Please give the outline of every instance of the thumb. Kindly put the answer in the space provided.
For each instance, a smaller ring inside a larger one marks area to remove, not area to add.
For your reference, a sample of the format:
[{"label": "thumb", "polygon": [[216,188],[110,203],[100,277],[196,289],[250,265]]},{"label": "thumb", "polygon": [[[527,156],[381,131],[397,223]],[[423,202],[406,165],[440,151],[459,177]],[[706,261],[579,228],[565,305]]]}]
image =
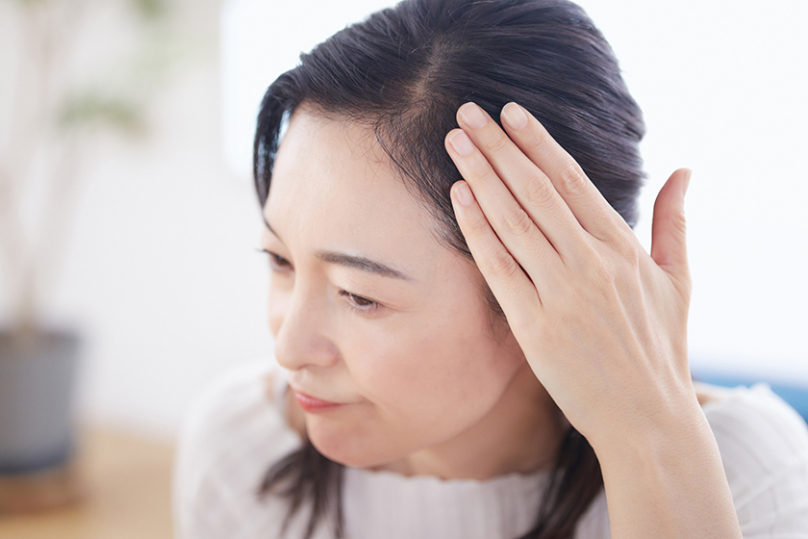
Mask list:
[{"label": "thumb", "polygon": [[686,223],[684,209],[684,198],[692,172],[688,169],[678,169],[669,178],[658,194],[654,206],[652,229],[652,239],[651,256],[654,261],[668,273],[678,277],[688,277],[686,243]]}]

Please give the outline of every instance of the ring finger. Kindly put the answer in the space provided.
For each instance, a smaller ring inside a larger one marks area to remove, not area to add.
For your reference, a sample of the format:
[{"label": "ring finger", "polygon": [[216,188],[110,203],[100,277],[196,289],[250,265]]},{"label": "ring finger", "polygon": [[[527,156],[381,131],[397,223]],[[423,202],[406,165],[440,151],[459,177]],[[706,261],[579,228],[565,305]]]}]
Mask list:
[{"label": "ring finger", "polygon": [[552,276],[562,263],[557,252],[530,216],[519,204],[484,156],[461,129],[454,129],[446,138],[446,148],[461,174],[467,181],[482,211],[499,239],[515,259],[522,267],[539,290],[541,285],[550,285],[555,280]]}]

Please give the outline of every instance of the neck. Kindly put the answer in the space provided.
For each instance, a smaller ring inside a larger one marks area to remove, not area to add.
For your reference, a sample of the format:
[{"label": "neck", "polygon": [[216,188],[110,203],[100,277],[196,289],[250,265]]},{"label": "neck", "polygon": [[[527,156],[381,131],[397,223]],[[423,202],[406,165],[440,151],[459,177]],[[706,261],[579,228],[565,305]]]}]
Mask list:
[{"label": "neck", "polygon": [[445,479],[468,479],[483,480],[512,473],[525,474],[551,468],[554,463],[565,420],[526,362],[511,381],[497,404],[476,424],[452,439],[435,446],[414,453],[397,461],[375,468],[393,471],[407,476],[420,475],[436,476]]}]

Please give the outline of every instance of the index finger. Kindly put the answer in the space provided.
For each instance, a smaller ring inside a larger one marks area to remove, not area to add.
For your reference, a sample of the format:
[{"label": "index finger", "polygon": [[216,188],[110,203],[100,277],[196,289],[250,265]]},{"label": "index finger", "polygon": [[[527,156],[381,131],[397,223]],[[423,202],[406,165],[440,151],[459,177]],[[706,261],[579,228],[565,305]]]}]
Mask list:
[{"label": "index finger", "polygon": [[625,221],[611,206],[590,180],[575,159],[560,146],[541,123],[528,111],[516,103],[508,103],[503,107],[501,116],[502,124],[509,136],[528,158],[541,169],[565,201],[580,225],[591,235],[601,240],[613,238],[617,234],[633,233]]}]

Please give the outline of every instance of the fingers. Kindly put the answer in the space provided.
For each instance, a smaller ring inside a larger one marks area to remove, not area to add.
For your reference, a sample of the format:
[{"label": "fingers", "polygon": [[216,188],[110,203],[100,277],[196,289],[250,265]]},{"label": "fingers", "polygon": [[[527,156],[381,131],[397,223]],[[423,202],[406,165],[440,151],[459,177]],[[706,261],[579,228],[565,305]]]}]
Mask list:
[{"label": "fingers", "polygon": [[684,196],[690,180],[691,171],[687,169],[679,169],[672,174],[660,191],[655,202],[652,227],[652,238],[651,257],[657,264],[668,272],[681,278],[688,278],[688,268],[686,244],[686,225],[684,209]]},{"label": "fingers", "polygon": [[504,106],[501,115],[502,123],[509,137],[514,143],[542,172],[549,180],[566,203],[582,228],[591,235],[601,240],[613,239],[617,234],[634,236],[630,228],[620,216],[603,197],[578,164],[552,137],[541,123],[528,111],[516,103],[510,103]]},{"label": "fingers", "polygon": [[[474,177],[466,177],[481,202],[484,211],[489,215],[485,203],[489,190],[499,184],[504,182],[511,194],[562,257],[573,252],[569,249],[565,250],[560,246],[570,246],[582,241],[584,232],[567,204],[541,169],[532,162],[482,109],[473,103],[467,103],[458,110],[458,122],[463,130],[471,139],[484,157],[497,180],[493,182],[483,182]],[[498,223],[493,222],[496,231]]]},{"label": "fingers", "polygon": [[[556,251],[528,213],[517,201],[486,158],[469,139],[463,130],[457,129],[449,133],[446,139],[446,148],[461,173],[475,194],[475,206],[481,209],[484,222],[477,219],[470,221],[471,233],[477,235],[485,241],[492,235],[522,267],[537,286],[548,282],[549,277],[548,272],[555,269],[560,260]],[[467,242],[471,245],[477,239],[466,235]],[[503,264],[498,271],[506,269]],[[479,264],[481,260],[475,258]]]},{"label": "fingers", "polygon": [[529,324],[532,320],[523,307],[530,304],[533,298],[538,306],[541,302],[537,289],[514,258],[499,239],[486,218],[466,182],[458,180],[451,189],[451,198],[458,223],[479,269],[506,314],[512,327],[522,323]]}]

